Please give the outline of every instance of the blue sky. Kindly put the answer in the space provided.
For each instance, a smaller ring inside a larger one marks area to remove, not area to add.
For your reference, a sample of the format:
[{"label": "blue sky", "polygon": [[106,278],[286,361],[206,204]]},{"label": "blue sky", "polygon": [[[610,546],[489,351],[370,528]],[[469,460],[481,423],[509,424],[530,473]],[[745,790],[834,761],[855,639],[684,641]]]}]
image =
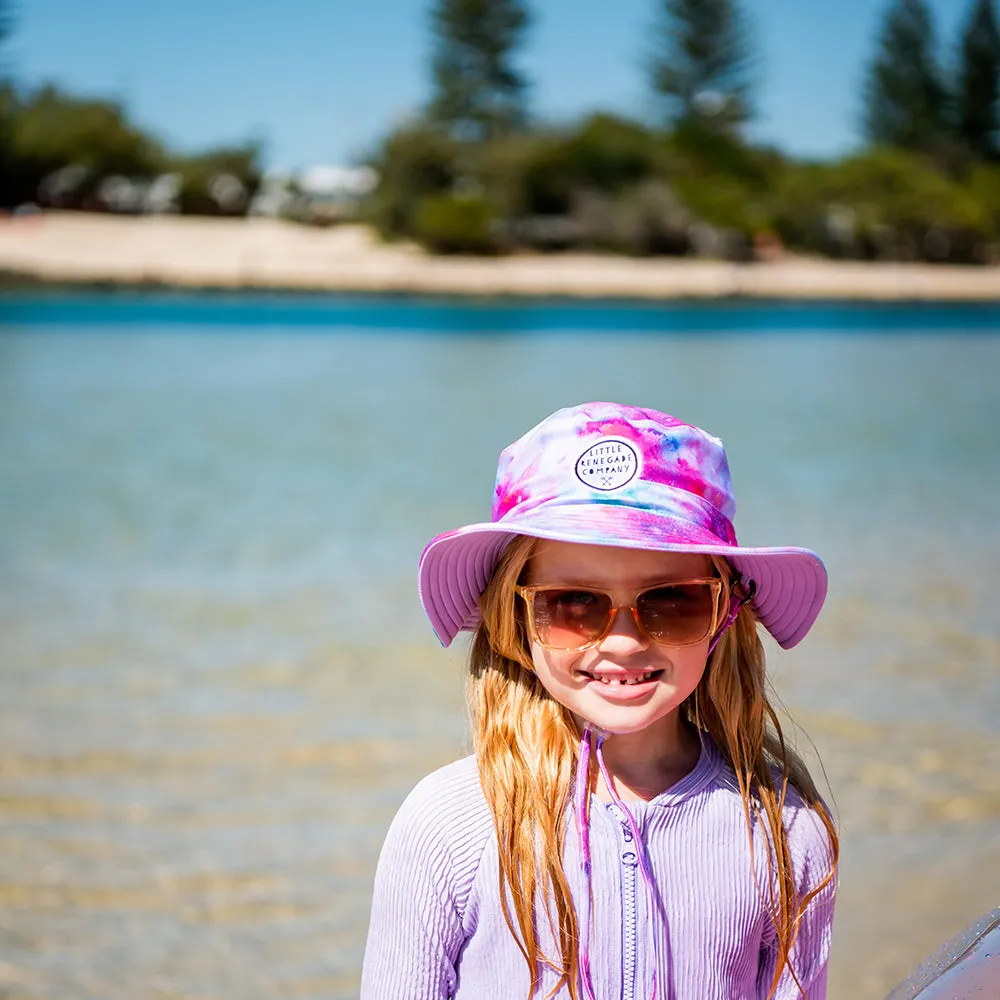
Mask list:
[{"label": "blue sky", "polygon": [[[389,128],[421,105],[429,96],[430,0],[244,0],[243,4],[208,0],[15,0],[17,22],[3,59],[25,85],[53,80],[76,92],[121,98],[136,121],[185,151],[256,137],[264,140],[267,165],[293,169],[316,163],[352,163],[363,157]],[[861,86],[888,0],[744,0],[761,58],[758,110],[750,135],[801,156],[821,157],[842,154],[857,144]],[[534,19],[520,63],[532,82],[532,111],[556,123],[599,108],[645,117],[653,112],[644,68],[658,0],[529,0]],[[943,50],[952,51],[973,0],[930,0]]]}]

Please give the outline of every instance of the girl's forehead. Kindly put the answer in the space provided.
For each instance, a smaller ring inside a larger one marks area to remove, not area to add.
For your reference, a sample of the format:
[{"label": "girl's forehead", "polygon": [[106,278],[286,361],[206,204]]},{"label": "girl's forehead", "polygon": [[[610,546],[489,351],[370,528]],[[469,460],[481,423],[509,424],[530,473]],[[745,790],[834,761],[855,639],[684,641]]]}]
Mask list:
[{"label": "girl's forehead", "polygon": [[707,555],[701,554],[667,552],[558,541],[541,540],[534,546],[527,568],[528,582],[535,584],[547,582],[592,584],[610,587],[623,586],[641,586],[646,582],[657,582],[672,578],[714,575],[711,561]]}]

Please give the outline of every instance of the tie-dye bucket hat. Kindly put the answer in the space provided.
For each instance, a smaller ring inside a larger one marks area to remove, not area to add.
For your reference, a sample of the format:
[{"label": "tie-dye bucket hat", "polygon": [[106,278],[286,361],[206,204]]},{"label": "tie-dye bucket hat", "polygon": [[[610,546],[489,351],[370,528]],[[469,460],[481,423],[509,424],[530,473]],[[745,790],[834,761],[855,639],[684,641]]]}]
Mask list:
[{"label": "tie-dye bucket hat", "polygon": [[436,536],[420,556],[419,596],[438,638],[447,647],[461,630],[473,630],[480,621],[479,599],[504,549],[515,536],[671,552],[702,553],[724,556],[753,595],[752,605],[759,620],[782,647],[791,648],[805,636],[820,611],[828,585],[823,563],[815,553],[799,547],[740,547],[732,524],[735,508],[728,464],[721,441],[697,427],[657,411],[605,402],[593,402],[557,411],[501,452],[490,522],[473,524]]}]

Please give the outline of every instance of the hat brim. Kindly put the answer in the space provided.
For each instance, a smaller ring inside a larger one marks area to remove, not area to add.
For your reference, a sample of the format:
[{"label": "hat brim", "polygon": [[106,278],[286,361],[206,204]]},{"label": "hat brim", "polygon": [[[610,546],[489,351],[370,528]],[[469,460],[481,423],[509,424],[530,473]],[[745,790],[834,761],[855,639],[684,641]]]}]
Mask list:
[{"label": "hat brim", "polygon": [[439,640],[448,647],[460,631],[474,629],[480,621],[479,600],[504,549],[515,536],[670,552],[699,553],[724,556],[745,581],[753,580],[757,587],[751,604],[760,622],[783,648],[792,648],[806,635],[818,615],[827,593],[827,575],[821,559],[811,550],[795,547],[742,547],[728,543],[704,528],[640,508],[614,504],[586,504],[547,507],[498,522],[473,524],[438,536],[429,543],[419,560],[418,585],[421,602]]}]

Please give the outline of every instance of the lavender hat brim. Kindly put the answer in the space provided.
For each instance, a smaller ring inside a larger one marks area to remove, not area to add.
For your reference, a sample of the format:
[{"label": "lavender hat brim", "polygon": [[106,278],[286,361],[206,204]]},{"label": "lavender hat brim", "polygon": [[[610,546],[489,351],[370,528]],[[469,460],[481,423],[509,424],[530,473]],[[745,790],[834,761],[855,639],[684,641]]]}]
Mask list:
[{"label": "lavender hat brim", "polygon": [[706,553],[725,557],[746,582],[752,579],[757,586],[752,605],[761,623],[784,649],[793,647],[806,635],[821,609],[827,590],[827,575],[821,559],[812,551],[796,547],[743,547],[727,543],[714,534],[687,521],[680,521],[646,510],[619,504],[552,505],[495,522],[473,524],[435,537],[421,555],[418,584],[421,602],[440,641],[448,647],[459,631],[474,629],[480,620],[479,599],[505,547],[517,535],[553,540],[672,552]]}]

